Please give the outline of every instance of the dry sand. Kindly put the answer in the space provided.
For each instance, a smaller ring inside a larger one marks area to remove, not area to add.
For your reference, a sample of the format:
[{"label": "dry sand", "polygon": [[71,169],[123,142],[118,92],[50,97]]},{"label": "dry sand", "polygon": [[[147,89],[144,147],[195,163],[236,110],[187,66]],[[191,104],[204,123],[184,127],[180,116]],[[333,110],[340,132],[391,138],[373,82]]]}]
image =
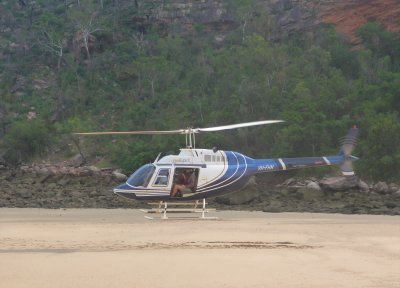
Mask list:
[{"label": "dry sand", "polygon": [[52,287],[175,287],[392,287],[400,287],[400,216],[344,215],[334,214],[238,212],[229,211],[212,213],[221,219],[204,221],[194,220],[145,220],[142,213],[136,210],[75,209],[65,210],[17,209],[1,208],[0,216],[0,287]]}]

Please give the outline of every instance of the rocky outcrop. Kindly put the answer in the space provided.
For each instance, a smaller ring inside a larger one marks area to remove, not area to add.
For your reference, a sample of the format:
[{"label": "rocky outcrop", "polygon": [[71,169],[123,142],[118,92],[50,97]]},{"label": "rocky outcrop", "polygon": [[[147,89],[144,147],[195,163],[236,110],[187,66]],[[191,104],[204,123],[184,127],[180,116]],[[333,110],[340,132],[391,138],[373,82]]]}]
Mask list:
[{"label": "rocky outcrop", "polygon": [[[219,209],[233,209],[254,210],[272,212],[314,212],[400,215],[400,186],[394,183],[389,184],[382,182],[368,184],[356,178],[348,179],[344,177],[333,177],[320,179],[313,178],[307,179],[291,178],[277,185],[265,182],[257,184],[254,180],[241,191],[212,199],[207,199],[209,203]],[[4,167],[0,169],[0,207],[73,208],[142,208],[147,204],[144,202],[132,201],[116,195],[112,192],[112,188],[120,184],[126,180],[126,176],[117,170],[107,169],[100,169],[94,166],[83,166],[79,167],[45,164],[37,165],[23,165],[19,168],[11,170]]]},{"label": "rocky outcrop", "polygon": [[39,165],[35,165],[26,165],[14,170],[5,169],[0,169],[0,207],[31,207],[54,208],[79,208],[86,207],[95,208],[140,207],[140,203],[124,199],[113,194],[111,189],[127,179],[126,175],[111,169],[102,169],[92,166],[77,167],[45,164]]},{"label": "rocky outcrop", "polygon": [[132,24],[144,32],[149,26],[156,25],[167,30],[174,25],[174,29],[180,29],[184,31],[190,31],[200,24],[207,30],[211,30],[215,32],[225,32],[243,24],[245,17],[247,22],[258,17],[270,17],[269,22],[271,27],[270,39],[274,40],[303,31],[308,31],[323,23],[333,24],[338,32],[354,44],[359,44],[355,32],[359,27],[369,21],[375,21],[382,24],[390,31],[398,31],[400,27],[400,6],[397,0],[344,0],[334,1],[328,0],[316,1],[306,0],[302,1],[294,0],[279,0],[257,1],[254,7],[248,7],[247,15],[238,16],[230,1],[222,0],[204,0],[200,1],[190,0],[179,0],[167,1],[154,0],[146,6],[139,4],[143,16],[132,16]]},{"label": "rocky outcrop", "polygon": [[229,207],[229,209],[236,209],[259,210],[269,212],[316,212],[333,213],[356,214],[379,214],[400,215],[400,186],[394,183],[388,184],[381,182],[368,184],[361,180],[355,177],[328,177],[319,180],[314,178],[309,179],[293,178],[289,178],[282,183],[277,185],[271,185],[268,183],[262,183],[254,186],[250,186],[244,190],[222,197],[217,197],[215,200],[218,207]]},{"label": "rocky outcrop", "polygon": [[319,183],[326,189],[337,191],[342,191],[358,187],[358,181],[356,177],[346,177],[340,176],[342,177],[333,177],[322,179]]},{"label": "rocky outcrop", "polygon": [[358,44],[359,40],[356,35],[356,30],[361,26],[370,21],[378,22],[390,31],[398,31],[400,28],[400,4],[398,0],[342,0],[338,1],[318,1],[320,2],[317,7],[317,17],[323,22],[333,24],[338,32],[348,37],[353,44]]}]

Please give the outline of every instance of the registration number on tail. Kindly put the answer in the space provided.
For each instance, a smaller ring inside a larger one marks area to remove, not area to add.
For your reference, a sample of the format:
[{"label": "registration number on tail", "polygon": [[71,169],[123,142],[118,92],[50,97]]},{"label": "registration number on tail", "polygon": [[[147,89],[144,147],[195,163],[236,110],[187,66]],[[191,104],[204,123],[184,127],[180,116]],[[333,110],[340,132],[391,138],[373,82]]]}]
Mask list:
[{"label": "registration number on tail", "polygon": [[262,165],[258,166],[258,171],[272,170],[274,169],[274,165],[266,164],[268,165]]}]

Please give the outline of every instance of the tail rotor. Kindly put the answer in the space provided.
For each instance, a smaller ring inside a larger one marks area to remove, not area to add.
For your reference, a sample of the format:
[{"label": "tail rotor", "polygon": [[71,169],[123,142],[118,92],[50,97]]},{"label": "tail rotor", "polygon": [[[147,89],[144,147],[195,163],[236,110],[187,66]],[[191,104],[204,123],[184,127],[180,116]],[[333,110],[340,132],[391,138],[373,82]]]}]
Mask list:
[{"label": "tail rotor", "polygon": [[343,158],[343,162],[340,166],[341,173],[345,176],[351,176],[355,175],[353,168],[352,162],[358,160],[358,158],[354,156],[351,155],[352,151],[353,151],[355,146],[357,143],[358,128],[354,125],[348,132],[346,136],[342,139],[342,146],[340,152],[339,150],[339,155],[344,157]]}]

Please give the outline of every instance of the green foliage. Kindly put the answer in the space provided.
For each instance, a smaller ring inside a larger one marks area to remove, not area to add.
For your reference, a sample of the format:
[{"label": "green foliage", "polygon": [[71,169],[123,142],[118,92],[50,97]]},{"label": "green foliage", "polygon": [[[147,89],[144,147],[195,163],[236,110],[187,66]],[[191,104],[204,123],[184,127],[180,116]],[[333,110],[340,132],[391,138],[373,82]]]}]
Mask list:
[{"label": "green foliage", "polygon": [[[353,124],[358,124],[361,130],[359,145],[353,153],[361,158],[357,163],[357,170],[364,178],[395,179],[400,177],[398,144],[400,100],[400,34],[389,32],[375,23],[369,23],[358,30],[363,49],[355,50],[338,37],[333,27],[326,26],[290,37],[281,35],[280,41],[271,42],[280,33],[272,16],[261,8],[259,1],[230,0],[227,5],[228,13],[237,19],[233,29],[214,31],[206,24],[195,24],[190,33],[181,33],[183,28],[156,21],[158,13],[173,6],[170,1],[96,1],[84,0],[71,2],[42,0],[29,2],[30,7],[13,10],[8,5],[1,23],[10,30],[5,29],[0,41],[0,92],[0,133],[14,162],[23,161],[44,152],[48,144],[45,140],[56,137],[59,142],[70,142],[70,132],[93,131],[165,130],[189,127],[203,127],[264,119],[284,119],[286,123],[263,127],[243,129],[199,136],[197,146],[236,150],[254,157],[288,157],[320,155],[338,152],[339,140]],[[153,159],[160,152],[173,151],[184,143],[184,137],[135,137],[126,138],[108,137],[81,138],[77,143],[85,153],[94,156],[107,155],[127,172]],[[83,51],[74,52],[77,32],[86,30],[93,38],[94,44]],[[51,123],[52,130],[40,121],[27,122],[19,120],[33,107],[42,120]],[[84,51],[85,58],[75,54]],[[287,0],[283,5],[292,5]]]},{"label": "green foliage", "polygon": [[388,31],[382,26],[375,22],[369,22],[361,27],[357,30],[357,34],[361,37],[365,46],[370,50],[378,57],[382,57],[386,55],[396,58],[400,57],[399,52],[400,52],[399,47],[400,40],[395,34]]},{"label": "green foliage", "polygon": [[50,143],[48,127],[40,120],[31,120],[29,121],[26,120],[22,121],[14,122],[11,127],[4,140],[4,148],[6,152],[5,158],[11,163],[18,163],[26,161],[37,155],[42,155],[46,150]]}]

